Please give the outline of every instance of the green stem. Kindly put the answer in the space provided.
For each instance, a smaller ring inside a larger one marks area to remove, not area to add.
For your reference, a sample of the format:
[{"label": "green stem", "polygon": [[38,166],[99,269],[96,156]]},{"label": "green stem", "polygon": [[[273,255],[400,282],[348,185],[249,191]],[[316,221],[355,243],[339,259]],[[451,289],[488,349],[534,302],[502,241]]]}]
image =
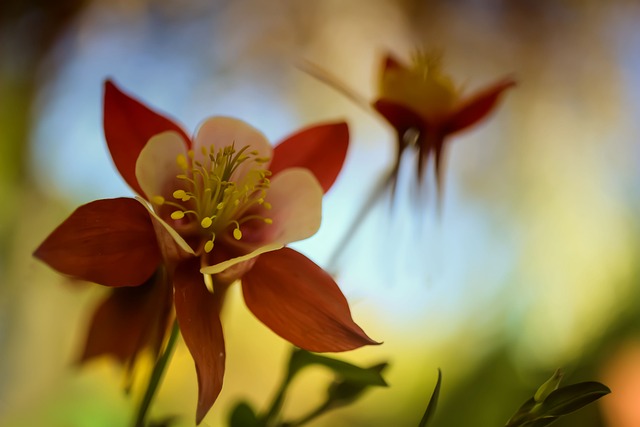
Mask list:
[{"label": "green stem", "polygon": [[303,425],[311,421],[331,409],[331,401],[327,401],[306,415],[297,420],[288,422],[286,423],[286,427],[298,427]]},{"label": "green stem", "polygon": [[261,419],[261,425],[266,427],[270,427],[279,414],[283,404],[286,392],[291,380],[290,373],[287,373],[287,377],[284,379],[267,412]]},{"label": "green stem", "polygon": [[163,353],[157,361],[152,372],[143,398],[139,406],[133,426],[136,427],[144,427],[147,413],[157,390],[169,360],[170,360],[179,332],[179,327],[176,319],[173,325],[170,337]]}]

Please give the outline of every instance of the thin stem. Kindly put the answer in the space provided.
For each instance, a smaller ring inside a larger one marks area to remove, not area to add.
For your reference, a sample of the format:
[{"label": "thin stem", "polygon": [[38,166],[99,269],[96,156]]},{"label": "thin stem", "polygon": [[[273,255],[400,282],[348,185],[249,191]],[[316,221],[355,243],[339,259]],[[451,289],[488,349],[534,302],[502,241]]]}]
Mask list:
[{"label": "thin stem", "polygon": [[274,420],[278,415],[283,405],[286,392],[291,380],[291,376],[289,372],[288,372],[273,400],[267,413],[262,417],[261,421],[261,425],[266,427],[270,427]]},{"label": "thin stem", "polygon": [[285,423],[286,427],[298,427],[303,425],[323,414],[332,407],[332,403],[329,401],[327,401],[306,415],[297,420]]},{"label": "thin stem", "polygon": [[355,234],[364,221],[364,219],[387,187],[393,182],[394,176],[396,174],[393,169],[391,172],[382,178],[374,188],[365,202],[357,213],[352,223],[348,228],[347,231],[339,242],[336,250],[332,255],[327,264],[327,270],[332,274],[336,274],[337,265],[336,265],[345,249],[348,245],[349,241]]},{"label": "thin stem", "polygon": [[170,360],[179,332],[179,328],[177,320],[175,319],[170,336],[165,349],[163,353],[157,361],[148,382],[146,390],[142,400],[139,406],[133,426],[136,427],[144,427],[145,419],[150,406],[160,383],[169,360]]}]

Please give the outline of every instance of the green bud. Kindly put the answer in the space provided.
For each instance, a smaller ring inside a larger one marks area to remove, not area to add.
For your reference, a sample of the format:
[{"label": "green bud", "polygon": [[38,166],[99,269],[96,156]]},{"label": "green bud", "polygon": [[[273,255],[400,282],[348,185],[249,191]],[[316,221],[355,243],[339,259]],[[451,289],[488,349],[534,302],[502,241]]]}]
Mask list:
[{"label": "green bud", "polygon": [[558,389],[563,376],[563,372],[558,368],[551,377],[544,383],[540,386],[534,395],[534,399],[536,403],[542,403],[548,397],[550,393]]}]

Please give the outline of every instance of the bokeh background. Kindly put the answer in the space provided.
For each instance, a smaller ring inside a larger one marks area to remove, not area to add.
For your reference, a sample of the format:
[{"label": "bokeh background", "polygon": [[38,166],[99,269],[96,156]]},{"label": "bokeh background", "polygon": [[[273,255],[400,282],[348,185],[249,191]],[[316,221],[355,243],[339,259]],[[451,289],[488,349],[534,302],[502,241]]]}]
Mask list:
[{"label": "bokeh background", "polygon": [[[640,191],[640,4],[634,1],[362,0],[341,1],[103,0],[3,0],[0,11],[0,427],[102,427],[128,425],[138,397],[124,395],[125,374],[112,360],[102,359],[80,368],[74,365],[94,306],[106,294],[100,286],[72,283],[31,258],[32,250],[76,207],[91,200],[132,194],[117,174],[105,146],[101,125],[103,80],[110,77],[124,89],[193,130],[210,115],[235,115],[262,130],[274,143],[303,126],[327,120],[347,119],[353,139],[343,174],[325,198],[323,226],[316,236],[294,246],[326,267],[346,235],[351,236],[332,269],[351,304],[355,320],[384,345],[348,352],[339,357],[366,366],[388,360],[388,388],[372,390],[356,404],[319,418],[312,426],[413,426],[419,422],[434,385],[438,366],[444,374],[436,426],[501,426],[557,367],[566,370],[566,383],[595,379],[609,385],[614,393],[556,425],[631,427],[640,426]],[[382,192],[376,204],[364,213],[359,210],[393,162],[394,139],[391,129],[379,118],[296,66],[306,60],[317,64],[366,99],[374,99],[381,58],[388,50],[404,60],[419,48],[443,50],[445,67],[467,92],[508,74],[519,80],[487,121],[452,140],[448,154],[444,197],[440,211],[430,201],[434,186],[414,184],[412,158],[406,159],[395,199]],[[225,426],[231,407],[242,398],[261,410],[268,403],[283,372],[289,346],[250,316],[236,288],[224,312],[223,323],[228,345],[228,365],[223,392],[202,425]],[[181,342],[151,413],[155,419],[178,414],[178,426],[191,426],[197,398],[193,363]],[[320,368],[307,371],[294,386],[284,414],[299,417],[321,400],[331,375]],[[427,195],[427,203],[415,203],[417,191]]]}]

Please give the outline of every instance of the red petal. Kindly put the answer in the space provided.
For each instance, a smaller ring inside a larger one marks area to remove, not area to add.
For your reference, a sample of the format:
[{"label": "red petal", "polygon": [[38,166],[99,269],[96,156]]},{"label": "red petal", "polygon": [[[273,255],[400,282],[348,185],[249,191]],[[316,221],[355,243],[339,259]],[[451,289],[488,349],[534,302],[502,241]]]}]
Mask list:
[{"label": "red petal", "polygon": [[465,102],[453,113],[448,121],[444,125],[445,133],[451,133],[462,130],[471,126],[487,116],[494,108],[501,94],[506,90],[516,85],[516,83],[512,78],[506,78],[496,83],[484,90],[476,94]]},{"label": "red petal", "polygon": [[59,272],[84,280],[95,282],[107,286],[136,286],[141,284],[151,276],[160,263],[161,259],[152,222],[146,209],[136,200],[128,198],[98,200],[79,207],[57,228],[49,236],[33,254]]},{"label": "red petal", "polygon": [[342,168],[346,155],[349,143],[349,134],[348,125],[344,122],[336,122],[309,127],[291,135],[275,147],[272,161],[269,168],[274,175],[287,168],[296,167],[308,168],[317,178],[326,193],[335,181]]},{"label": "red petal", "polygon": [[384,99],[379,99],[372,105],[391,125],[397,132],[401,138],[407,130],[413,128],[422,133],[429,125],[416,113],[404,106]]},{"label": "red petal", "polygon": [[107,79],[105,83],[104,106],[104,129],[106,141],[113,160],[118,170],[127,183],[139,194],[144,196],[135,176],[135,164],[140,152],[152,136],[167,131],[175,131],[181,135],[189,146],[191,141],[181,127],[165,116],[153,111],[140,102],[124,93],[111,81]]},{"label": "red petal", "polygon": [[260,255],[252,269],[242,277],[242,286],[245,302],[256,317],[276,333],[293,344],[308,351],[323,352],[334,352],[350,350],[364,345],[375,344],[352,319],[347,301],[330,275],[303,255],[289,248],[285,248]]},{"label": "red petal", "polygon": [[152,277],[143,285],[136,287],[117,288],[113,289],[109,297],[100,304],[94,313],[81,361],[85,361],[94,357],[104,355],[111,355],[117,358],[120,362],[132,364],[136,356],[144,347],[149,346],[156,355],[166,334],[171,305],[171,289],[165,277],[160,271],[157,276]]},{"label": "red petal", "polygon": [[175,273],[174,284],[175,292],[174,297],[177,318],[183,338],[195,362],[199,388],[196,418],[196,423],[199,424],[213,404],[221,391],[225,366],[225,348],[222,328],[219,315],[223,297],[223,292],[209,293],[204,283],[203,276],[199,271],[199,259],[193,258],[180,264]]}]

